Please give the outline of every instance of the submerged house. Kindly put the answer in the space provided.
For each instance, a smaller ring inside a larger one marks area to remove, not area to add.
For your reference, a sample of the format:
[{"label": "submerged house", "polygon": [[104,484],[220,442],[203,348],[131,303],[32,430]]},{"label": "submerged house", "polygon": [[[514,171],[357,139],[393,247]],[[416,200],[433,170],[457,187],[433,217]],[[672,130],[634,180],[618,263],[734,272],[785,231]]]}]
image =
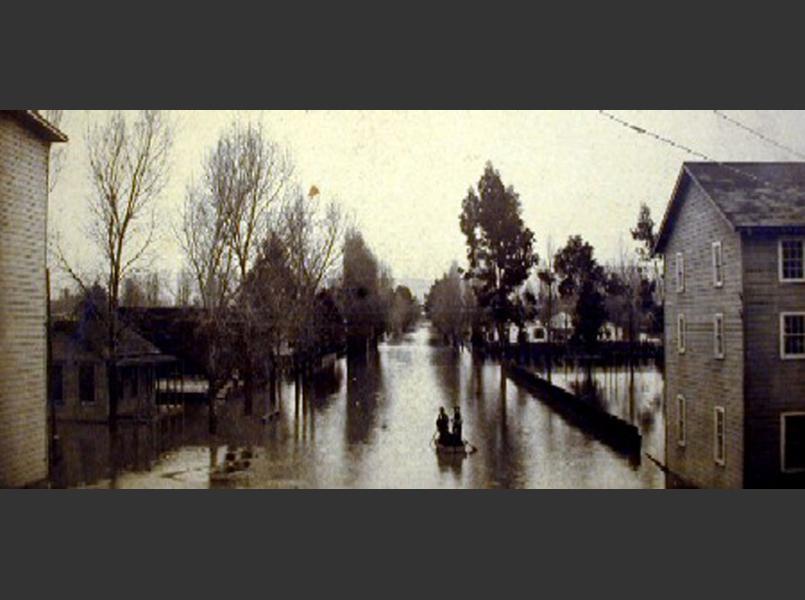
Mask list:
[{"label": "submerged house", "polygon": [[805,199],[805,163],[687,163],[683,167],[660,230],[656,251],[665,256],[666,463],[671,474],[685,484],[707,488],[784,487],[805,485]]},{"label": "submerged house", "polygon": [[67,141],[66,136],[44,119],[38,112],[30,110],[1,110],[0,118],[0,487],[26,487],[44,482],[48,475],[47,415],[46,393],[47,329],[46,222],[48,199],[49,150],[52,143]]},{"label": "submerged house", "polygon": [[[85,321],[75,319],[54,321],[51,332],[52,355],[49,397],[57,420],[84,422],[107,422],[110,417],[109,386],[107,375],[107,362],[110,354],[102,331]],[[173,357],[164,354],[130,327],[122,327],[116,349],[116,361],[119,387],[117,413],[118,418],[147,420],[159,416],[157,377],[159,368],[174,362]]]}]

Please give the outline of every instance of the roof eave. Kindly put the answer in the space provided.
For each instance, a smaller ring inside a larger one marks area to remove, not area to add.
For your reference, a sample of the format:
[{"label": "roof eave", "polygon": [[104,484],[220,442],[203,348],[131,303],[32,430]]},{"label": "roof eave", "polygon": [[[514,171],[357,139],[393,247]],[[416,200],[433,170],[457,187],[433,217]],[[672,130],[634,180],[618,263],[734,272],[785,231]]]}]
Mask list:
[{"label": "roof eave", "polygon": [[55,143],[68,142],[68,137],[64,133],[52,124],[35,110],[11,110],[10,113],[27,127],[41,138],[48,142]]},{"label": "roof eave", "polygon": [[672,195],[667,207],[660,226],[656,243],[653,249],[653,255],[659,255],[664,254],[664,252],[669,232],[671,217],[675,209],[678,199],[679,191],[686,176],[690,178],[690,174],[687,169],[687,165],[683,164],[674,187]]}]

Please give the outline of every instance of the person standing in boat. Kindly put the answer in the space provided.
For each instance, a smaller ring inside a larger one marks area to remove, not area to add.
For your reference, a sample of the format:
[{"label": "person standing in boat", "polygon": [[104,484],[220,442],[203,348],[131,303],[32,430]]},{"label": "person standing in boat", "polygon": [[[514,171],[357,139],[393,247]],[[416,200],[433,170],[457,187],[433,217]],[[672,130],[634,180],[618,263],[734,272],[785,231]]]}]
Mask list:
[{"label": "person standing in boat", "polygon": [[460,407],[456,406],[454,410],[454,413],[452,429],[452,436],[454,444],[458,446],[459,445],[463,444],[463,422],[460,410]]},{"label": "person standing in boat", "polygon": [[449,418],[444,408],[443,407],[439,409],[439,414],[437,418],[436,425],[440,444],[445,444],[448,442],[450,434],[449,429]]}]

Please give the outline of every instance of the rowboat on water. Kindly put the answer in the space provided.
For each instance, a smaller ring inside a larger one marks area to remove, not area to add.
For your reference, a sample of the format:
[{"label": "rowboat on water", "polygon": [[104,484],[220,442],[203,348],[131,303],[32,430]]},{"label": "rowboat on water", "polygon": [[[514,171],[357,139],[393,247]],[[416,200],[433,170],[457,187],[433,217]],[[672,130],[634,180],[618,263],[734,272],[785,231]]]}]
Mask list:
[{"label": "rowboat on water", "polygon": [[458,443],[452,441],[449,443],[443,443],[439,440],[438,433],[431,439],[431,444],[439,456],[469,456],[477,452],[477,448],[467,441],[463,440]]}]

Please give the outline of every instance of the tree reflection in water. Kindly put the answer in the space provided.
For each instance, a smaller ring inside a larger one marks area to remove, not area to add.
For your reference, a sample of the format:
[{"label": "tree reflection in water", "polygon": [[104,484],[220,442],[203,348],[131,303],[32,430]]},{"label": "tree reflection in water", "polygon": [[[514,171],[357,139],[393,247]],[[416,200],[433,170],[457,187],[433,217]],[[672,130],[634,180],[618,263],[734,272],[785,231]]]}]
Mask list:
[{"label": "tree reflection in water", "polygon": [[[264,422],[261,415],[246,416],[238,397],[222,406],[219,433],[212,439],[207,431],[205,406],[190,407],[174,428],[144,426],[128,431],[122,424],[119,438],[114,443],[106,425],[59,424],[63,457],[58,472],[58,486],[112,485],[110,479],[115,472],[118,487],[209,487],[209,471],[218,465],[227,447],[256,449],[250,487],[484,488],[491,487],[658,487],[664,485],[664,476],[645,461],[636,469],[615,452],[563,420],[545,404],[503,376],[497,362],[475,358],[469,351],[459,352],[429,343],[430,331],[425,324],[419,331],[362,356],[338,361],[331,374],[307,378],[299,388],[298,403],[293,381],[280,382],[275,406],[276,418]],[[653,425],[654,433],[662,431],[662,401],[645,401],[658,390],[654,372],[637,370],[633,385],[620,373],[603,376],[593,371],[593,387],[616,390],[619,396],[634,389],[635,417]],[[431,445],[437,411],[443,405],[450,413],[455,405],[461,405],[465,436],[479,451],[468,458],[439,456]],[[562,377],[562,367],[554,369],[554,381]],[[267,394],[258,406],[269,406]]]}]

